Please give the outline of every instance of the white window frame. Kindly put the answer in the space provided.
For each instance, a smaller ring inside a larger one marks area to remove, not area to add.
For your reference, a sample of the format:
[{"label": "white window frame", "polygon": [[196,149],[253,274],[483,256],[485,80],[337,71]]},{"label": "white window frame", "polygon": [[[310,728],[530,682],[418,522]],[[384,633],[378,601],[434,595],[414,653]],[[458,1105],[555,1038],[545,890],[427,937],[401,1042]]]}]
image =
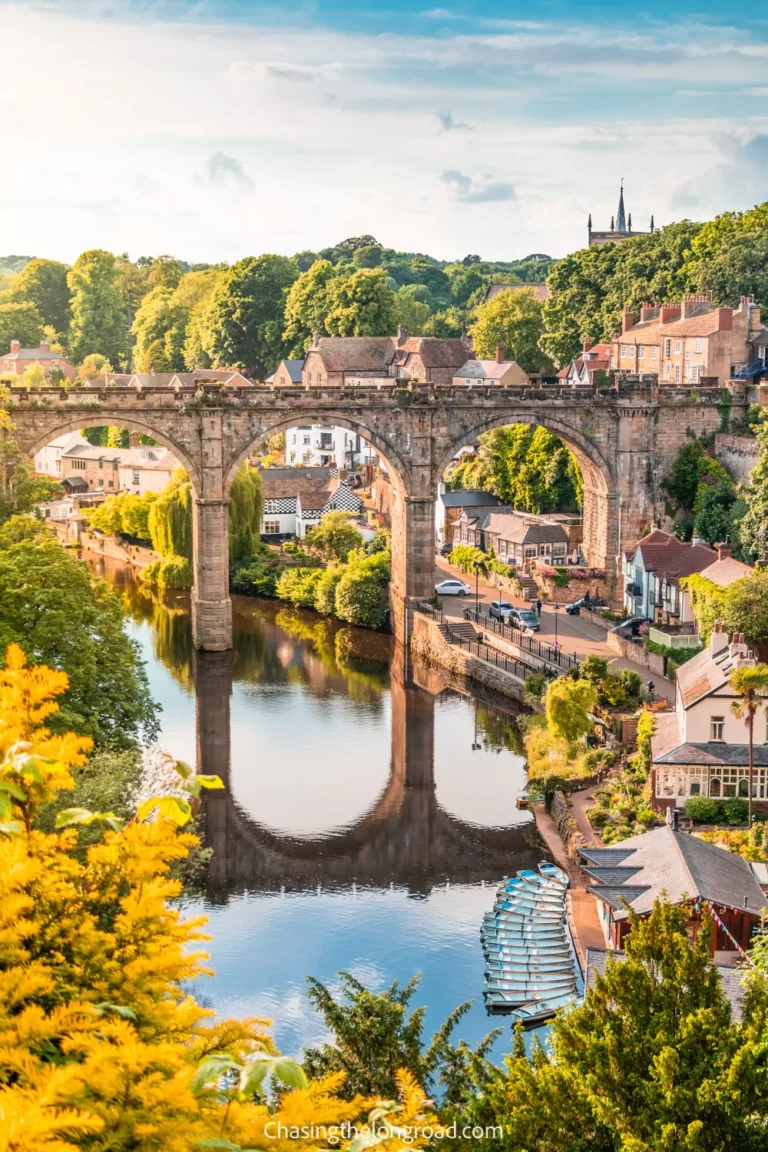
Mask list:
[{"label": "white window frame", "polygon": [[281,529],[279,520],[264,520],[264,534],[280,534]]},{"label": "white window frame", "polygon": [[655,361],[658,357],[657,355],[658,351],[656,346],[652,346],[650,350],[650,358]]},{"label": "white window frame", "polygon": [[681,340],[675,340],[674,345],[674,350],[675,354],[680,354],[682,345]]},{"label": "white window frame", "polygon": [[701,338],[696,338],[695,341],[694,348],[696,353],[701,353],[702,349],[702,342]]},{"label": "white window frame", "polygon": [[645,359],[646,350],[645,346],[639,346],[638,353],[638,359],[643,360]]},{"label": "white window frame", "polygon": [[710,733],[709,742],[724,742],[724,736],[725,716],[710,716]]}]

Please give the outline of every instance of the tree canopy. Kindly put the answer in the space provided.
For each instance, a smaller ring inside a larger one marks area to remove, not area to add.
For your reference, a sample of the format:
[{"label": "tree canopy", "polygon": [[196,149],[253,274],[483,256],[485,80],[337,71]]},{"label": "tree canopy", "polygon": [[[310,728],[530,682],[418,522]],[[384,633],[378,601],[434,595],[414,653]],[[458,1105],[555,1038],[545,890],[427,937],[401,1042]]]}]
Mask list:
[{"label": "tree canopy", "polygon": [[72,319],[67,344],[70,357],[76,364],[92,353],[99,353],[116,365],[125,365],[130,351],[130,335],[117,262],[113,254],[104,250],[96,249],[81,254],[68,274],[68,282],[71,294]]},{"label": "tree canopy", "polygon": [[214,366],[239,367],[254,373],[262,378],[272,371],[283,354],[283,317],[287,293],[299,274],[295,262],[282,256],[264,255],[257,257],[249,257],[238,262],[220,277],[210,306],[205,346]]},{"label": "tree canopy", "polygon": [[548,361],[540,346],[543,330],[542,305],[533,292],[528,290],[511,292],[499,292],[488,301],[479,305],[474,324],[470,330],[474,344],[475,355],[480,359],[494,359],[498,344],[503,347],[507,359],[514,360],[527,372],[537,371],[547,366]]},{"label": "tree canopy", "polygon": [[583,501],[583,487],[580,469],[569,449],[543,426],[523,425],[519,424],[485,433],[480,437],[477,452],[463,458],[449,476],[450,486],[455,489],[479,488],[494,493],[504,502],[520,510],[538,513],[558,511],[576,511]]}]

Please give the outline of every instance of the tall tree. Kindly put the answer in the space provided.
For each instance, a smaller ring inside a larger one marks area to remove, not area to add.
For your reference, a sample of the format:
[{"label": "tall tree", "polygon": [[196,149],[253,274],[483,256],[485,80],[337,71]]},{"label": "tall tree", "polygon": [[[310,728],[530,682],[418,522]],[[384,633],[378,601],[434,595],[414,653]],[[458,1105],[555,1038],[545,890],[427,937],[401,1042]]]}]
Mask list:
[{"label": "tall tree", "polygon": [[758,663],[753,666],[735,667],[730,676],[730,686],[739,698],[731,703],[732,712],[738,718],[744,720],[748,735],[748,824],[752,827],[753,782],[754,760],[754,725],[757,712],[766,705],[768,694],[768,664]]},{"label": "tall tree", "polygon": [[432,314],[429,302],[429,290],[423,285],[412,284],[403,286],[395,293],[394,312],[394,321],[396,325],[404,324],[410,335],[424,335]]},{"label": "tall tree", "polygon": [[285,350],[283,338],[285,302],[288,290],[299,275],[297,267],[293,261],[282,256],[264,255],[257,258],[250,257],[240,261],[221,276],[210,310],[206,348],[214,364],[244,368],[262,378],[274,370]]},{"label": "tall tree", "polygon": [[353,273],[340,276],[331,281],[329,288],[329,309],[326,319],[326,327],[331,336],[385,336],[392,332],[395,321],[395,296],[387,283],[387,274],[383,268],[361,269]]},{"label": "tall tree", "polygon": [[42,320],[44,325],[51,325],[57,334],[64,334],[68,331],[71,318],[70,291],[67,278],[69,267],[56,261],[43,259],[33,259],[14,279],[10,295],[13,301],[33,303]]},{"label": "tall tree", "polygon": [[514,360],[526,371],[536,371],[547,365],[547,358],[538,346],[543,332],[542,305],[532,290],[525,289],[513,292],[501,292],[477,308],[477,318],[471,329],[476,357],[480,359],[494,359],[498,345],[503,346],[507,358]]},{"label": "tall tree", "polygon": [[130,346],[130,340],[117,260],[112,253],[99,249],[88,251],[80,255],[68,275],[68,281],[72,296],[72,319],[68,341],[69,355],[76,362],[80,362],[91,353],[100,353],[114,364],[127,365]]},{"label": "tall tree", "polygon": [[314,333],[327,335],[326,318],[330,307],[329,298],[329,287],[336,275],[334,267],[328,260],[317,260],[298,277],[291,287],[286,299],[284,339],[293,357],[302,358],[311,343]]},{"label": "tall tree", "polygon": [[185,366],[184,348],[189,311],[176,303],[174,288],[159,286],[150,291],[143,299],[133,324],[132,332],[136,340],[134,351],[134,362],[136,371],[141,373],[182,371]]},{"label": "tall tree", "polygon": [[39,346],[43,333],[43,321],[35,305],[31,302],[6,302],[0,304],[0,354],[6,354],[12,340],[19,340],[22,347],[34,348]]},{"label": "tall tree", "polygon": [[762,422],[757,429],[757,439],[760,449],[759,461],[752,470],[749,483],[743,490],[743,497],[746,502],[746,511],[738,527],[738,535],[743,551],[751,558],[768,557],[768,422]]},{"label": "tall tree", "polygon": [[485,433],[480,437],[477,454],[463,459],[449,478],[453,488],[480,488],[493,493],[519,510],[540,513],[556,511],[574,511],[580,507],[583,497],[582,476],[574,457],[565,445],[544,427],[519,424]]},{"label": "tall tree", "polygon": [[710,293],[715,304],[737,306],[742,295],[753,296],[758,302],[768,305],[768,201],[745,212],[727,212],[700,226],[692,242],[687,269],[689,280],[696,291]]}]

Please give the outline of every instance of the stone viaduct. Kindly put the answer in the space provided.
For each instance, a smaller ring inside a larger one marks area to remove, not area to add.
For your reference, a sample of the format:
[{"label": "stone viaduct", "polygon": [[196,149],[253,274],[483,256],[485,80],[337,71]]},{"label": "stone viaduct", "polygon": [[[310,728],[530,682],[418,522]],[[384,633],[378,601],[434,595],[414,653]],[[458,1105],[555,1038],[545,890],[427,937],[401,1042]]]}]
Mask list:
[{"label": "stone viaduct", "polygon": [[620,554],[662,513],[661,482],[687,434],[707,435],[725,426],[727,414],[745,410],[746,398],[731,388],[659,388],[655,377],[620,379],[611,387],[588,389],[561,386],[469,389],[446,386],[390,386],[258,388],[223,394],[219,386],[173,390],[162,388],[11,390],[9,407],[17,449],[31,455],[63,432],[96,425],[121,426],[147,433],[171,450],[189,472],[194,492],[193,537],[194,550],[193,637],[196,648],[219,651],[231,647],[231,606],[228,589],[228,496],[233,477],[254,446],[275,432],[299,424],[337,425],[355,431],[374,446],[387,467],[394,491],[392,522],[392,613],[395,635],[404,640],[409,633],[409,611],[414,602],[431,596],[434,577],[434,499],[444,469],[462,446],[474,443],[482,432],[515,423],[544,426],[563,440],[576,456],[584,479],[584,550],[590,564],[607,569],[610,580],[617,580]]}]

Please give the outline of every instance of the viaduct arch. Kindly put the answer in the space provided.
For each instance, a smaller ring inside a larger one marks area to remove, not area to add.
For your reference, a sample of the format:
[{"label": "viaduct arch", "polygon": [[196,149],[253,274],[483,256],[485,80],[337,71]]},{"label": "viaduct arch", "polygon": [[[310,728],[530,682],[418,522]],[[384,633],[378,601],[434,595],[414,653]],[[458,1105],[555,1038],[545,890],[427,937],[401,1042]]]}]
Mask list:
[{"label": "viaduct arch", "polygon": [[183,389],[153,388],[11,390],[10,410],[15,442],[21,452],[32,453],[64,431],[96,425],[124,426],[148,433],[175,453],[190,473],[194,494],[193,524],[194,582],[192,597],[193,638],[196,648],[222,652],[232,646],[231,604],[228,589],[228,495],[233,476],[253,445],[277,430],[304,423],[339,425],[359,433],[378,450],[387,464],[393,484],[391,599],[395,634],[406,641],[410,606],[431,594],[434,577],[434,498],[445,467],[458,449],[492,428],[518,423],[546,426],[574,450],[585,481],[584,550],[591,564],[605,568],[614,583],[619,576],[621,552],[658,517],[662,504],[660,484],[689,431],[705,436],[719,429],[723,410],[746,411],[746,396],[723,389],[660,388],[655,377],[621,379],[611,388],[536,387],[459,389],[448,386],[388,386],[259,388],[227,394],[218,386]]}]

